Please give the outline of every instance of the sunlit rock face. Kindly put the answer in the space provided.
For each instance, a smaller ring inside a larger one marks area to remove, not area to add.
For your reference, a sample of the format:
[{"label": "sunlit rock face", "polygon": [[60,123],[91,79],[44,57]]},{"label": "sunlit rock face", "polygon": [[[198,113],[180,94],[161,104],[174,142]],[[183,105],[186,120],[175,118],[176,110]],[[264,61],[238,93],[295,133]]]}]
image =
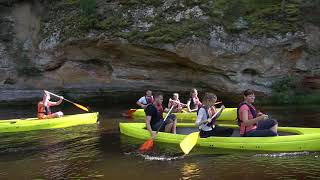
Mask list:
[{"label": "sunlit rock face", "polygon": [[[294,32],[281,33],[276,31],[267,35],[254,35],[250,33],[250,19],[243,17],[234,18],[234,22],[229,24],[234,28],[232,32],[226,26],[214,22],[207,8],[202,4],[186,4],[172,0],[158,4],[134,5],[123,4],[119,1],[106,2],[97,0],[94,25],[84,30],[82,18],[78,4],[62,4],[68,1],[58,0],[50,3],[34,1],[0,1],[0,101],[33,101],[41,95],[43,89],[47,89],[64,94],[71,97],[83,98],[96,97],[110,97],[126,99],[134,98],[147,89],[164,92],[180,92],[187,95],[191,88],[195,87],[199,89],[201,93],[208,91],[214,92],[220,96],[231,98],[237,96],[245,89],[251,88],[262,94],[271,94],[271,83],[293,73],[304,78],[302,82],[314,89],[319,88],[320,62],[319,58],[320,40],[319,26],[315,23],[302,23],[301,28]],[[209,2],[208,7],[214,6]],[[172,25],[178,23],[176,27]]]}]

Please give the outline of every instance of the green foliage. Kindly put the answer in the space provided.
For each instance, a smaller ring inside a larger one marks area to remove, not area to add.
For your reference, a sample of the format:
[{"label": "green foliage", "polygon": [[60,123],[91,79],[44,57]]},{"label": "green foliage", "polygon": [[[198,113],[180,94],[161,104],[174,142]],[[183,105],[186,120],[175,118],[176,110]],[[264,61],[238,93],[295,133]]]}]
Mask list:
[{"label": "green foliage", "polygon": [[163,0],[120,0],[120,4],[124,5],[125,6],[133,6],[138,5],[142,6],[140,5],[156,6],[160,6],[163,2]]},{"label": "green foliage", "polygon": [[100,29],[104,30],[113,31],[118,31],[124,28],[128,27],[129,23],[126,19],[121,16],[110,16],[106,19],[98,23],[97,27]]},{"label": "green foliage", "polygon": [[141,33],[143,34],[143,38],[149,43],[173,43],[180,39],[181,39],[187,36],[193,35],[200,36],[204,34],[200,34],[202,28],[206,29],[207,24],[204,23],[200,21],[188,20],[177,23],[162,24],[158,24],[160,25],[154,27],[147,32]]},{"label": "green foliage", "polygon": [[208,13],[214,23],[218,23],[223,25],[228,31],[233,32],[238,32],[237,28],[235,24],[239,17],[243,17],[248,23],[249,27],[248,26],[249,32],[253,35],[267,35],[271,34],[275,32],[280,33],[284,33],[298,30],[300,26],[299,22],[301,21],[301,14],[299,4],[293,2],[287,1],[285,5],[285,12],[283,15],[281,12],[281,1],[267,0],[216,0],[209,6]]},{"label": "green foliage", "polygon": [[81,12],[83,16],[90,16],[96,13],[96,0],[80,0],[80,6]]},{"label": "green foliage", "polygon": [[80,28],[84,30],[86,30],[93,29],[96,25],[98,21],[97,19],[96,12],[96,0],[80,0],[79,5],[80,3],[81,16],[79,20],[80,22]]},{"label": "green foliage", "polygon": [[266,104],[319,104],[320,102],[320,92],[312,91],[301,86],[300,85],[300,78],[290,75],[285,78],[281,80],[274,82],[271,87],[272,89],[272,94],[270,98],[266,98],[265,100],[260,100],[259,103]]}]

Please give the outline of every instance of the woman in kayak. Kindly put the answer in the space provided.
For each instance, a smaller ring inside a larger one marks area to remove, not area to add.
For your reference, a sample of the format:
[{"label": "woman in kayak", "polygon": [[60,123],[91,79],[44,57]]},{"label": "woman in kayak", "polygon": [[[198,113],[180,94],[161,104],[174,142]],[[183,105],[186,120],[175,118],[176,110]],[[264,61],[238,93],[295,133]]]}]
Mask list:
[{"label": "woman in kayak", "polygon": [[178,113],[182,112],[182,108],[185,106],[187,105],[182,103],[181,103],[179,99],[179,94],[177,93],[173,93],[173,97],[172,99],[170,98],[168,103],[168,107],[169,109],[173,106],[175,106],[172,111],[174,113]]},{"label": "woman in kayak", "polygon": [[212,136],[224,136],[228,137],[232,135],[234,129],[222,127],[216,125],[216,119],[220,116],[223,109],[225,108],[222,104],[221,108],[222,110],[218,111],[217,111],[215,107],[215,103],[217,99],[216,95],[212,93],[206,93],[203,99],[203,104],[202,106],[199,110],[197,115],[196,124],[198,127],[200,131],[200,137],[202,138],[206,138]]},{"label": "woman in kayak", "polygon": [[166,108],[164,110],[162,105],[163,99],[163,94],[159,94],[155,96],[155,101],[151,104],[147,105],[145,109],[146,119],[146,125],[147,129],[150,133],[153,139],[156,135],[156,131],[160,128],[159,132],[165,132],[172,133],[176,134],[176,117],[174,114],[170,114],[167,118],[165,122],[163,122],[163,112],[167,112],[170,110]]},{"label": "woman in kayak", "polygon": [[254,90],[248,89],[246,90],[245,90],[243,95],[244,101],[240,103],[237,109],[238,120],[238,124],[240,127],[240,134],[241,136],[250,137],[257,137],[278,136],[277,132],[278,124],[276,120],[270,119],[269,120],[268,115],[262,113],[257,111],[255,107],[253,105],[255,98]]},{"label": "woman in kayak", "polygon": [[198,93],[196,89],[194,87],[191,91],[189,100],[187,102],[187,108],[189,112],[193,112],[198,111],[198,110],[201,106],[202,104],[198,97]]},{"label": "woman in kayak", "polygon": [[63,115],[63,113],[61,111],[53,113],[51,112],[50,107],[52,106],[56,106],[61,104],[64,98],[61,95],[59,101],[55,102],[50,101],[50,94],[48,93],[44,93],[43,100],[39,102],[38,103],[38,111],[37,115],[38,119],[46,119],[62,117]]},{"label": "woman in kayak", "polygon": [[152,92],[151,90],[147,90],[146,93],[146,95],[140,98],[136,103],[137,105],[144,109],[145,109],[145,108],[148,104],[152,104],[154,100],[153,95],[152,97]]}]

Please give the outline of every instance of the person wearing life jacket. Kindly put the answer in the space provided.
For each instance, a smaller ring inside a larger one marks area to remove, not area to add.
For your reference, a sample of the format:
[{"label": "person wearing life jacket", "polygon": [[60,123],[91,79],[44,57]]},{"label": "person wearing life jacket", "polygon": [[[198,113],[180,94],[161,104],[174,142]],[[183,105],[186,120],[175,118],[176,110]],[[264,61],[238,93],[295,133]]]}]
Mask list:
[{"label": "person wearing life jacket", "polygon": [[188,112],[193,112],[198,111],[198,110],[201,106],[202,104],[198,97],[198,93],[196,89],[194,88],[193,88],[190,93],[190,97],[188,101],[187,102],[187,106]]},{"label": "person wearing life jacket", "polygon": [[253,105],[255,98],[254,90],[248,89],[244,91],[243,95],[244,101],[240,103],[237,109],[237,114],[238,124],[240,127],[240,136],[249,137],[260,137],[275,136],[279,135],[277,133],[278,123],[277,121],[273,119],[269,119],[268,115],[262,113],[257,111],[255,107]]},{"label": "person wearing life jacket", "polygon": [[[212,93],[205,93],[205,95],[203,99],[203,103],[197,114],[197,118],[195,123],[196,125],[199,129],[201,138],[206,138],[212,136],[223,136],[228,137],[232,135],[233,133],[233,129],[229,128],[227,128],[216,125],[216,119],[221,115],[221,111],[219,114],[215,114],[219,111],[216,110],[215,103],[217,99],[216,95]],[[224,109],[224,105],[222,105],[221,108]],[[213,119],[211,118],[215,115]]]},{"label": "person wearing life jacket", "polygon": [[174,114],[170,114],[167,118],[165,122],[163,122],[163,112],[167,112],[170,110],[167,108],[163,109],[162,102],[163,104],[163,95],[161,94],[157,94],[153,103],[146,106],[145,111],[144,109],[146,116],[146,125],[147,129],[150,133],[150,134],[153,139],[156,135],[156,131],[160,128],[159,132],[165,132],[172,133],[176,134],[176,126],[177,120],[176,122],[176,117]]},{"label": "person wearing life jacket", "polygon": [[144,109],[145,109],[145,108],[148,104],[152,104],[154,101],[154,99],[152,95],[152,91],[151,90],[147,90],[146,93],[146,95],[140,98],[136,103],[137,105]]},{"label": "person wearing life jacket", "polygon": [[48,119],[62,117],[63,115],[63,113],[61,111],[53,113],[51,112],[50,107],[52,106],[56,106],[61,104],[64,98],[61,95],[59,101],[56,102],[50,101],[50,94],[46,93],[44,93],[43,100],[39,102],[38,103],[38,110],[37,115],[38,119]]},{"label": "person wearing life jacket", "polygon": [[178,113],[182,112],[182,108],[187,105],[182,103],[181,103],[179,99],[179,94],[177,93],[173,93],[173,95],[172,99],[170,98],[168,103],[168,107],[169,109],[173,106],[175,106],[172,111],[172,112],[177,113]]}]

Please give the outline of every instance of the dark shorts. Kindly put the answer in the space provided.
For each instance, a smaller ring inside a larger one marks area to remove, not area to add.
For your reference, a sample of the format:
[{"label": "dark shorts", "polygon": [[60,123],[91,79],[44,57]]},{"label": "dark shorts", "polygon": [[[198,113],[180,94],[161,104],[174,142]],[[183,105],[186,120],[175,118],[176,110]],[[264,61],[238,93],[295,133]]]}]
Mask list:
[{"label": "dark shorts", "polygon": [[217,136],[228,137],[232,135],[233,131],[233,129],[224,127],[221,127],[216,125],[215,128],[214,128],[210,131],[202,131],[201,129],[200,133],[200,137],[202,138],[206,138],[212,136]]},{"label": "dark shorts", "polygon": [[166,131],[165,130],[166,125],[173,123],[176,119],[176,115],[174,114],[170,114],[167,118],[165,122],[163,122],[163,119],[162,119],[153,125],[151,125],[151,127],[153,131],[157,131],[161,125],[161,127],[159,131],[162,132]]},{"label": "dark shorts", "polygon": [[271,128],[278,123],[276,120],[272,119],[267,119],[269,120],[260,121],[257,126],[257,128],[246,133],[244,136],[249,137],[262,137],[277,136],[277,133],[269,129]]}]

